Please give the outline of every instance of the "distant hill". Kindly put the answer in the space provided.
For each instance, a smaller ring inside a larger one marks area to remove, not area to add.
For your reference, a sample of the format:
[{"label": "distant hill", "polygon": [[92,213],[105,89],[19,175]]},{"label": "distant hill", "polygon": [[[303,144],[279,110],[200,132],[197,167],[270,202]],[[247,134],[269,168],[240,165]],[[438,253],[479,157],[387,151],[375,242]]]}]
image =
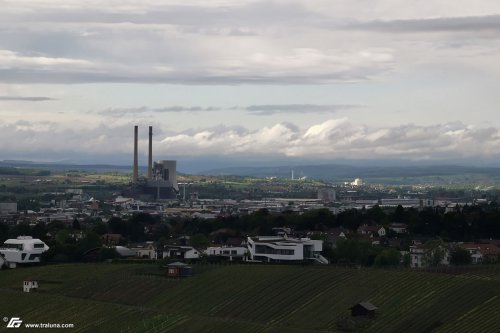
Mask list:
[{"label": "distant hill", "polygon": [[416,177],[443,176],[466,175],[481,175],[491,177],[500,177],[500,168],[486,167],[478,167],[451,165],[421,166],[359,166],[336,164],[330,164],[326,165],[305,165],[293,167],[292,166],[270,167],[238,167],[214,169],[201,172],[199,174],[212,175],[232,175],[245,176],[290,178],[293,170],[295,179],[305,176],[310,178],[334,181],[346,179],[363,178],[367,179],[374,178]]},{"label": "distant hill", "polygon": [[[364,164],[357,161],[353,164],[323,164],[263,166],[265,162],[253,162],[252,166],[242,167],[235,166],[219,168],[209,168],[213,163],[203,163],[199,161],[178,161],[177,171],[189,174],[212,176],[230,175],[237,176],[250,176],[263,178],[268,177],[291,178],[293,169],[295,179],[303,177],[336,182],[350,180],[357,178],[385,183],[394,183],[409,184],[421,181],[432,183],[446,182],[450,181],[461,183],[493,183],[500,184],[500,167],[481,167],[457,165],[396,165],[380,165],[381,161],[368,161]],[[132,173],[132,167],[127,165],[92,164],[50,163],[43,163],[28,161],[5,160],[0,162],[0,170],[4,170],[4,174],[16,174],[23,173],[15,168],[34,170],[67,171],[71,170],[99,172],[115,172]],[[146,166],[139,166],[140,172],[145,173]],[[217,165],[227,165],[222,160]],[[211,169],[199,171],[204,166]]]},{"label": "distant hill", "polygon": [[[89,165],[81,164],[76,164],[56,163],[58,162],[50,163],[44,163],[28,161],[5,160],[0,162],[0,168],[6,169],[21,168],[38,169],[42,169],[56,171],[65,171],[69,170],[90,171],[113,172],[132,172],[132,167],[130,166],[111,165],[99,164],[93,164]],[[146,170],[146,167],[140,167],[141,170]]]}]

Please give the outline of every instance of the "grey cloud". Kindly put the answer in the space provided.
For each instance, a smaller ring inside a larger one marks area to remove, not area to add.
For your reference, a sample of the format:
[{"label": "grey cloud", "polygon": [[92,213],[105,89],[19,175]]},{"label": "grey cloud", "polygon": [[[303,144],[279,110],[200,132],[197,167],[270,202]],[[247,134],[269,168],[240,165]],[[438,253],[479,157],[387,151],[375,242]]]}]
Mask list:
[{"label": "grey cloud", "polygon": [[32,102],[47,101],[51,101],[56,100],[56,99],[49,97],[28,96],[0,96],[0,101],[23,101]]},{"label": "grey cloud", "polygon": [[380,65],[369,68],[357,67],[350,70],[335,71],[321,74],[311,73],[305,68],[303,73],[298,74],[290,72],[272,74],[267,74],[260,71],[253,72],[249,69],[243,73],[222,73],[223,69],[215,67],[210,70],[201,71],[194,69],[190,71],[174,71],[163,74],[155,72],[126,72],[118,73],[112,70],[95,71],[89,70],[82,70],[76,71],[59,69],[41,70],[35,68],[17,69],[0,69],[0,82],[11,83],[37,83],[70,84],[99,83],[164,83],[188,85],[205,85],[214,84],[218,85],[249,84],[282,84],[286,85],[311,84],[351,83],[370,80],[373,76],[381,74],[390,70],[389,66]]},{"label": "grey cloud", "polygon": [[97,112],[102,115],[115,115],[132,114],[155,113],[170,113],[193,112],[203,112],[220,111],[225,109],[221,107],[215,107],[211,106],[207,107],[193,106],[170,106],[158,108],[152,108],[144,106],[143,107],[131,108],[110,108]]},{"label": "grey cloud", "polygon": [[132,114],[155,113],[170,113],[193,112],[235,111],[244,111],[250,114],[257,115],[289,114],[306,113],[333,113],[342,110],[349,110],[363,107],[362,105],[348,104],[325,105],[311,104],[275,104],[271,105],[261,105],[239,106],[228,107],[214,106],[169,106],[158,108],[153,108],[144,106],[135,108],[110,108],[97,112],[102,115],[117,115]]},{"label": "grey cloud", "polygon": [[283,105],[253,105],[245,107],[245,109],[248,113],[258,115],[269,115],[283,113],[289,114],[290,113],[331,113],[336,112],[340,110],[345,110],[359,108],[363,106],[357,105],[342,104],[332,105],[326,105],[304,104],[285,104]]},{"label": "grey cloud", "polygon": [[485,31],[487,30],[496,31],[500,30],[500,14],[498,15],[460,17],[447,17],[424,19],[396,20],[377,20],[366,22],[357,22],[346,25],[342,28],[360,30],[365,30],[396,33],[405,32],[441,32],[445,31],[452,32]]},{"label": "grey cloud", "polygon": [[[23,12],[14,16],[28,22],[57,22],[118,23],[153,24],[163,24],[187,26],[204,26],[225,25],[248,26],[263,24],[293,24],[313,19],[325,19],[322,15],[310,11],[300,4],[296,3],[282,3],[270,1],[262,1],[239,5],[206,6],[178,5],[151,5],[138,12],[112,11],[104,9],[88,8],[73,8],[39,9],[34,12]],[[4,18],[8,20],[9,16]]]}]

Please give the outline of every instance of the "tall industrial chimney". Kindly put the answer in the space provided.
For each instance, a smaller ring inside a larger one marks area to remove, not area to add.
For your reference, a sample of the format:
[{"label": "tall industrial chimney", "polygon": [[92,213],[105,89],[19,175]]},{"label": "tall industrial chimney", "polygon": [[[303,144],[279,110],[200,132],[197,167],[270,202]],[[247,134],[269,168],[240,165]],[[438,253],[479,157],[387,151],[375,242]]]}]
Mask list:
[{"label": "tall industrial chimney", "polygon": [[133,172],[133,181],[135,184],[138,180],[138,126],[134,126],[134,153]]},{"label": "tall industrial chimney", "polygon": [[152,126],[149,126],[149,143],[148,162],[148,180],[152,180],[152,141],[153,131]]}]

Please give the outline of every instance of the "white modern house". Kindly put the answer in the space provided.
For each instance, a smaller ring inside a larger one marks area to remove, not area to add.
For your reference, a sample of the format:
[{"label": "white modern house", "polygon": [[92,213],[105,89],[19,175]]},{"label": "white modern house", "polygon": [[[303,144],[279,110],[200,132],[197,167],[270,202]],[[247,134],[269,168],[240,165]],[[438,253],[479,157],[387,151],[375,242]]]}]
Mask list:
[{"label": "white modern house", "polygon": [[236,260],[241,260],[245,258],[249,250],[245,247],[208,247],[204,252],[206,256],[221,258],[231,260],[229,261]]},{"label": "white modern house", "polygon": [[247,237],[248,251],[250,260],[265,262],[292,262],[311,261],[323,264],[328,264],[328,260],[321,255],[323,240],[313,240],[309,238],[292,238],[276,236],[256,236],[256,237]]},{"label": "white modern house", "polygon": [[42,253],[48,250],[49,248],[44,242],[39,239],[34,239],[30,236],[20,236],[15,239],[7,239],[4,243],[0,248],[0,253],[6,262],[9,267],[14,267],[18,264],[22,264],[39,263]]}]

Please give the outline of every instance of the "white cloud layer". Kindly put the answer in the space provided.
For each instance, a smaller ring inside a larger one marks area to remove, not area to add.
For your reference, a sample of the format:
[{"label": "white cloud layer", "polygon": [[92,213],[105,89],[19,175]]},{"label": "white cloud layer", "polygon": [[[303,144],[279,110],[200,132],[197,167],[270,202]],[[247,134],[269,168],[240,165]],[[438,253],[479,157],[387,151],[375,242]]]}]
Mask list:
[{"label": "white cloud layer", "polygon": [[[213,128],[185,131],[181,133],[166,133],[155,127],[154,148],[155,156],[166,156],[190,157],[194,156],[257,157],[287,157],[322,160],[345,159],[393,159],[440,160],[477,157],[491,158],[500,156],[500,129],[492,127],[477,127],[467,126],[461,123],[453,123],[430,126],[418,126],[411,124],[394,127],[376,128],[364,125],[356,125],[346,118],[339,118],[326,121],[303,129],[288,123],[280,123],[254,131],[239,127],[218,126]],[[121,160],[132,153],[132,124],[113,127],[102,124],[97,127],[77,130],[53,123],[32,123],[25,120],[14,123],[0,123],[0,158],[5,159],[22,151],[28,156],[43,156],[47,159],[52,158],[74,160],[80,155],[107,156],[121,156]],[[141,138],[141,151],[145,154],[147,142],[145,125]],[[13,137],[17,138],[15,148],[11,142]]]}]

